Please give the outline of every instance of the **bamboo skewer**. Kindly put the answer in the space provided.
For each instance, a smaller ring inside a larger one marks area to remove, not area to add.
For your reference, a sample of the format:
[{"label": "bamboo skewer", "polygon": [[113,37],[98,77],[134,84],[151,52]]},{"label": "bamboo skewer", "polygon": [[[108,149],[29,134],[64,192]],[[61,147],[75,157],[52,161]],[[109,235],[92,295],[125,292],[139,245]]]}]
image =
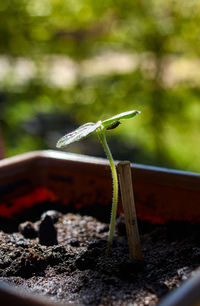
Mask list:
[{"label": "bamboo skewer", "polygon": [[130,260],[133,262],[134,261],[141,261],[143,260],[142,255],[138,228],[137,221],[135,205],[133,191],[132,179],[131,174],[130,162],[126,161],[123,161],[118,163],[117,167],[120,185],[121,195],[124,213],[124,214],[127,236],[129,247]]}]

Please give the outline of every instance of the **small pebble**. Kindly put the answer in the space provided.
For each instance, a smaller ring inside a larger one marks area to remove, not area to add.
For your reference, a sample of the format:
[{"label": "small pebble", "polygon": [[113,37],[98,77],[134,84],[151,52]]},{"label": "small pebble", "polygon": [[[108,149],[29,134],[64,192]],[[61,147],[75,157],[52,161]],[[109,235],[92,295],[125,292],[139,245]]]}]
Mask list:
[{"label": "small pebble", "polygon": [[55,210],[49,210],[45,212],[41,215],[40,219],[42,220],[47,216],[48,216],[52,219],[53,223],[55,223],[59,220],[58,219],[62,217],[62,213]]},{"label": "small pebble", "polygon": [[42,245],[49,246],[56,245],[58,244],[57,237],[57,230],[54,225],[52,218],[49,216],[47,214],[41,222],[39,226],[39,243]]},{"label": "small pebble", "polygon": [[26,221],[26,222],[19,224],[18,229],[21,234],[26,238],[36,238],[38,235],[38,233],[36,229],[35,228],[33,223],[29,221]]}]

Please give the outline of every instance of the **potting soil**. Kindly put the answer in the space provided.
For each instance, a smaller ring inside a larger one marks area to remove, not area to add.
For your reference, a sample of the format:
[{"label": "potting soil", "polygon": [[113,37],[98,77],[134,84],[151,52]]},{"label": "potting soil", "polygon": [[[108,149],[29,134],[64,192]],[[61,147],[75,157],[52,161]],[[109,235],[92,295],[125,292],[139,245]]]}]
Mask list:
[{"label": "potting soil", "polygon": [[[45,215],[38,222],[25,224],[19,227],[20,232],[8,233],[0,231],[0,280],[42,296],[48,296],[52,300],[80,305],[156,305],[161,298],[174,288],[178,286],[191,275],[192,271],[200,266],[200,225],[192,225],[187,223],[173,222],[163,225],[153,225],[146,222],[139,222],[143,257],[143,262],[130,263],[126,232],[123,217],[119,217],[117,221],[116,232],[111,253],[107,253],[107,242],[109,225],[99,221],[93,217],[70,213],[66,214],[51,213],[44,223]],[[55,230],[57,230],[57,239],[55,239]],[[54,238],[49,237],[54,233]]]}]

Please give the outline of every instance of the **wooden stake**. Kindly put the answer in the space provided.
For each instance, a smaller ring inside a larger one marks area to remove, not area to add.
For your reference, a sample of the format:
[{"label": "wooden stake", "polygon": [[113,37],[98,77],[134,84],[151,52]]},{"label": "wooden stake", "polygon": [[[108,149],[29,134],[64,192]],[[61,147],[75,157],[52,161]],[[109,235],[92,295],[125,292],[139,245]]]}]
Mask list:
[{"label": "wooden stake", "polygon": [[125,222],[128,242],[129,246],[129,250],[130,258],[132,262],[137,260],[141,261],[143,260],[142,255],[138,228],[137,221],[135,205],[134,200],[132,180],[131,173],[130,162],[128,161],[118,162],[117,168],[120,184],[121,195],[124,213]]}]

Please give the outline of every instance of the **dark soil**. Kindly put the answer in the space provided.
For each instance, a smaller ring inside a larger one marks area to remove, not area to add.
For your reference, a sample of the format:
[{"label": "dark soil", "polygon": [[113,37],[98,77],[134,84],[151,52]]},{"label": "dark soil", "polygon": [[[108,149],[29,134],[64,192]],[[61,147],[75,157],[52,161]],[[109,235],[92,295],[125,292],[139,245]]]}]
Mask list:
[{"label": "dark soil", "polygon": [[[108,224],[103,223],[90,216],[83,216],[72,214],[63,215],[51,213],[42,217],[42,221],[25,223],[20,226],[20,232],[10,233],[0,232],[0,279],[35,293],[45,296],[49,296],[51,300],[74,303],[76,305],[154,305],[158,303],[159,299],[169,292],[172,288],[179,286],[181,282],[189,277],[192,271],[200,265],[200,225],[192,225],[185,223],[171,223],[160,226],[153,225],[143,222],[139,222],[144,263],[130,263],[124,223],[122,216],[118,220],[115,238],[111,253],[107,255],[107,248]],[[55,229],[57,229],[57,239],[55,235]],[[49,234],[53,235],[52,241]]]}]

